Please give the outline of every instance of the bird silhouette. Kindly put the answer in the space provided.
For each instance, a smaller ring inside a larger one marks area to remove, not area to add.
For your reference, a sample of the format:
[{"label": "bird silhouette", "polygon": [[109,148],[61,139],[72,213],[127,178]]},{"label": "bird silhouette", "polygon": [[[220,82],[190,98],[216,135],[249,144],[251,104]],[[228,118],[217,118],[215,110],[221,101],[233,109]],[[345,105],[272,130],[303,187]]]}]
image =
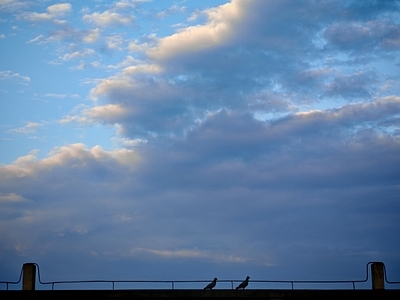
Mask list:
[{"label": "bird silhouette", "polygon": [[236,287],[236,290],[242,289],[242,290],[246,288],[248,284],[250,278],[248,275],[245,280]]},{"label": "bird silhouette", "polygon": [[216,285],[216,283],[218,279],[216,278],[214,278],[212,282],[207,285],[204,289],[205,290],[212,290]]}]

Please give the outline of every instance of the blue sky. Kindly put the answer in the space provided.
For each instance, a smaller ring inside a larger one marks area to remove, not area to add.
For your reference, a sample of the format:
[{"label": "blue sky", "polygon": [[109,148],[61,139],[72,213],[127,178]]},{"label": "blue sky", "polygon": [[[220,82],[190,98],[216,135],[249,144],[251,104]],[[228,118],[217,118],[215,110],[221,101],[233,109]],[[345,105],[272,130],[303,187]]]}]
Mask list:
[{"label": "blue sky", "polygon": [[36,1],[2,0],[0,4],[0,268],[1,280],[15,280],[24,261],[39,263],[45,280],[110,279],[192,280],[209,278],[277,280],[356,279],[363,278],[368,261],[384,261],[390,280],[399,280],[400,264],[398,233],[400,229],[400,26],[400,1],[302,1],[270,0],[149,1],[143,0],[101,1]]}]

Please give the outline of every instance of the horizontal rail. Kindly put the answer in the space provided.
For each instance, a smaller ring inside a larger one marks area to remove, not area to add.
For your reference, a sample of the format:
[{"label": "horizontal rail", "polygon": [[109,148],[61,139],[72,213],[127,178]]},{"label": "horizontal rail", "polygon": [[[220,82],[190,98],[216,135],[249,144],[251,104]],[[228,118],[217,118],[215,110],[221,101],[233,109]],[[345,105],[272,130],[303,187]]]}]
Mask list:
[{"label": "horizontal rail", "polygon": [[16,281],[0,281],[0,284],[5,284],[6,286],[6,290],[8,290],[10,284],[13,285],[19,284],[20,283],[22,278],[23,268],[21,268],[20,275],[19,274],[19,279]]},{"label": "horizontal rail", "polygon": [[[43,285],[51,285],[51,289],[54,291],[55,285],[68,284],[79,284],[102,283],[110,283],[113,291],[116,283],[165,283],[171,285],[172,291],[175,287],[175,284],[180,283],[209,283],[211,280],[77,280],[55,281],[42,281],[39,265],[35,263],[37,268],[38,282]],[[356,288],[356,283],[366,283],[369,279],[369,274],[368,270],[370,265],[375,262],[368,262],[366,265],[366,275],[365,279],[353,280],[249,280],[249,282],[260,283],[277,283],[290,284],[293,291],[294,285],[305,284],[344,284],[348,283],[352,285],[354,291]],[[21,269],[20,275],[18,281],[0,281],[0,284],[5,284],[8,291],[10,285],[20,284],[22,277],[23,269]],[[234,288],[234,283],[239,283],[243,280],[224,279],[226,280],[217,280],[220,282],[230,283],[233,290]],[[389,281],[387,278],[386,269],[384,266],[384,276],[386,284],[400,284],[400,281]]]}]

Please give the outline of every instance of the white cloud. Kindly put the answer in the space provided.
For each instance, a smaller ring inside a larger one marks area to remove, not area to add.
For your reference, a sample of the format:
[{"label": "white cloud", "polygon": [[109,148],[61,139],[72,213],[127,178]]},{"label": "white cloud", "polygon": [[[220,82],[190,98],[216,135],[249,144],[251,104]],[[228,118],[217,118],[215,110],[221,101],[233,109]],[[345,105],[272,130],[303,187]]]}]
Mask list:
[{"label": "white cloud", "polygon": [[138,41],[131,41],[128,46],[128,50],[132,52],[140,52],[144,51],[147,47],[147,44],[139,44]]},{"label": "white cloud", "polygon": [[125,148],[132,148],[140,146],[147,143],[149,141],[142,139],[138,139],[120,138],[113,138],[112,140],[118,144],[118,145],[122,145]]},{"label": "white cloud", "polygon": [[42,35],[38,35],[40,36],[37,36],[34,38],[26,42],[29,44],[30,43],[45,43],[45,37]]},{"label": "white cloud", "polygon": [[20,16],[25,20],[30,21],[32,22],[45,21],[55,20],[54,19],[65,16],[65,14],[70,12],[72,9],[72,5],[69,3],[61,3],[59,4],[55,4],[50,6],[46,8],[47,13],[40,13],[34,12],[30,13],[26,13]]},{"label": "white cloud", "polygon": [[123,77],[119,75],[101,80],[99,84],[94,88],[91,90],[90,94],[92,99],[96,101],[97,101],[100,96],[106,95],[109,91],[118,90],[123,90],[128,89],[132,86],[132,82],[130,78],[126,77],[127,76]]},{"label": "white cloud", "polygon": [[37,150],[33,150],[27,155],[19,157],[18,159],[13,162],[13,165],[19,166],[23,166],[32,163],[38,162],[37,155],[39,151],[36,149]]},{"label": "white cloud", "polygon": [[49,93],[44,95],[46,97],[59,98],[61,98],[59,99],[65,98],[68,96],[64,94],[57,94]]},{"label": "white cloud", "polygon": [[131,23],[135,20],[134,16],[125,16],[116,12],[106,11],[102,13],[100,13],[96,12],[91,14],[85,14],[82,18],[82,20],[86,22],[95,24],[96,26],[105,27],[116,25],[125,25]]},{"label": "white cloud", "polygon": [[92,43],[96,42],[99,38],[100,34],[100,29],[96,28],[96,29],[89,30],[84,36],[82,40],[87,43]]},{"label": "white cloud", "polygon": [[72,9],[72,5],[69,3],[62,3],[58,4],[52,5],[47,8],[47,12],[52,15],[62,15],[66,13],[66,12],[70,12]]},{"label": "white cloud", "polygon": [[122,45],[124,44],[124,40],[122,35],[114,35],[106,37],[107,48],[108,47],[109,49],[118,50],[122,50]]},{"label": "white cloud", "polygon": [[40,45],[48,43],[55,43],[67,41],[74,41],[74,44],[79,44],[82,42],[92,44],[90,43],[94,43],[100,39],[101,32],[100,29],[81,30],[68,26],[61,26],[61,29],[55,30],[50,31],[47,37],[43,35],[39,35],[32,39],[26,42],[29,43],[36,43]]},{"label": "white cloud", "polygon": [[137,74],[156,74],[161,73],[162,69],[159,65],[154,65],[156,64],[151,65],[147,64],[137,64],[139,65],[130,66],[123,69],[123,74],[129,76],[131,76]]},{"label": "white cloud", "polygon": [[131,65],[138,65],[142,62],[129,55],[127,56],[126,56],[124,60],[120,62],[116,65],[108,65],[107,68],[113,69],[117,69],[124,68]]},{"label": "white cloud", "polygon": [[118,0],[114,5],[114,9],[117,10],[122,10],[134,8],[139,4],[142,3],[149,2],[152,0]]},{"label": "white cloud", "polygon": [[204,12],[207,16],[209,20],[207,24],[189,27],[185,28],[170,36],[160,39],[157,46],[148,50],[148,55],[156,59],[162,59],[177,55],[180,53],[194,52],[220,45],[228,39],[234,34],[234,25],[242,18],[246,3],[242,1],[234,0],[232,2],[222,5],[217,8],[210,9]]},{"label": "white cloud", "polygon": [[66,115],[68,116],[65,116],[60,120],[59,121],[60,124],[67,124],[73,122],[75,122],[83,124],[87,124],[91,123],[91,120],[89,120],[85,117],[79,116],[74,115],[76,116]]},{"label": "white cloud", "polygon": [[31,82],[31,78],[27,76],[23,76],[18,73],[15,73],[11,71],[0,71],[0,80],[14,80],[21,84],[26,84]]},{"label": "white cloud", "polygon": [[85,49],[71,53],[68,53],[59,58],[65,61],[75,59],[79,59],[88,56],[93,56],[96,54],[94,50],[89,48],[85,48]]},{"label": "white cloud", "polygon": [[165,258],[170,259],[180,258],[181,259],[189,258],[200,259],[206,259],[211,260],[218,263],[224,262],[241,263],[245,263],[250,261],[251,259],[244,257],[237,256],[231,255],[226,255],[219,253],[213,253],[210,251],[202,251],[195,249],[189,249],[167,250],[147,249],[141,248],[134,248],[130,253],[135,254],[142,252],[148,253]]},{"label": "white cloud", "polygon": [[95,163],[99,163],[103,161],[108,161],[111,163],[116,163],[121,166],[126,167],[133,167],[140,161],[140,157],[135,151],[126,149],[120,149],[109,151],[104,150],[99,146],[95,146],[90,149],[86,148],[84,144],[80,143],[54,148],[47,157],[41,160],[37,159],[36,152],[34,152],[17,160],[13,164],[6,166],[0,166],[0,169],[4,170],[4,175],[12,170],[14,174],[24,174],[39,175],[40,172],[44,172],[60,166],[64,166],[77,167],[85,169],[91,161]]},{"label": "white cloud", "polygon": [[90,119],[97,120],[104,120],[110,122],[114,122],[123,118],[130,113],[129,112],[126,108],[125,108],[120,105],[112,104],[107,104],[109,105],[100,106],[96,106],[92,108],[86,109],[82,112],[83,115]]},{"label": "white cloud", "polygon": [[0,203],[15,203],[24,202],[28,200],[24,198],[24,197],[18,194],[14,193],[6,194],[1,194],[0,192]]},{"label": "white cloud", "polygon": [[25,126],[18,128],[11,129],[10,132],[12,132],[24,134],[34,134],[39,128],[43,126],[44,125],[36,122],[28,122]]},{"label": "white cloud", "polygon": [[187,7],[185,6],[181,6],[177,4],[173,4],[173,5],[163,11],[159,12],[156,17],[163,18],[169,15],[176,13],[182,13],[186,11]]},{"label": "white cloud", "polygon": [[23,9],[25,9],[32,5],[32,3],[24,1],[16,0],[2,0],[0,3],[0,11],[8,13],[12,13],[17,12]]},{"label": "white cloud", "polygon": [[90,124],[108,122],[112,123],[119,121],[123,119],[130,114],[129,110],[118,104],[110,104],[106,105],[100,105],[89,108],[85,106],[79,106],[73,110],[80,112],[75,115],[66,115],[58,122],[61,124],[65,124],[75,122],[82,124]]}]

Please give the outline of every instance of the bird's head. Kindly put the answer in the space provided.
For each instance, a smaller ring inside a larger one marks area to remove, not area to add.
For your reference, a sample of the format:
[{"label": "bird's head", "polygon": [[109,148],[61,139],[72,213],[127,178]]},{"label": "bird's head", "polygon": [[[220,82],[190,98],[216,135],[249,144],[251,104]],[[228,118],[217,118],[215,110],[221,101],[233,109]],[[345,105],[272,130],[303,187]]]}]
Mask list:
[{"label": "bird's head", "polygon": [[246,280],[250,279],[250,276],[248,276],[247,275]]},{"label": "bird's head", "polygon": [[215,278],[214,277],[214,281],[217,281],[219,279]]}]

